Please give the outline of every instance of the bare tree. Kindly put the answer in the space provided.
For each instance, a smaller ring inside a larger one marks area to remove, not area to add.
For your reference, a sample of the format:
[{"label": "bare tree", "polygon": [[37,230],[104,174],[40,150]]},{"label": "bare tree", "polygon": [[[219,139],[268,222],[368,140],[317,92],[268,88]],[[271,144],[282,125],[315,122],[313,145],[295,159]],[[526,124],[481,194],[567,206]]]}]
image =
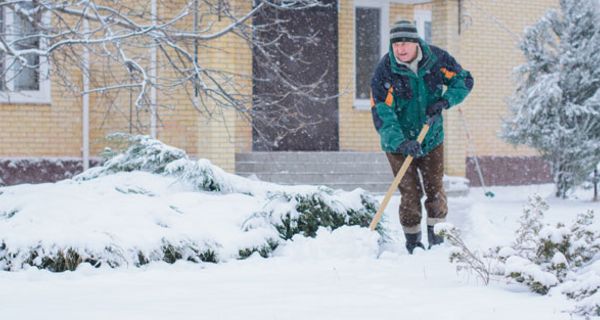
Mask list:
[{"label": "bare tree", "polygon": [[[256,54],[261,54],[258,63],[269,67],[271,77],[288,92],[301,95],[309,99],[323,99],[316,90],[319,86],[320,80],[309,83],[299,83],[290,78],[277,64],[273,55],[278,50],[277,41],[256,36],[268,28],[283,38],[299,37],[285,28],[285,20],[275,20],[263,25],[249,22],[264,10],[302,10],[324,6],[320,0],[256,0],[252,1],[218,0],[141,1],[137,0],[112,1],[104,0],[59,1],[55,0],[0,0],[0,26],[0,85],[3,92],[16,92],[24,85],[34,86],[51,73],[65,86],[78,94],[97,94],[109,113],[116,96],[123,93],[130,94],[131,104],[135,107],[131,112],[154,109],[152,96],[156,92],[167,92],[184,89],[197,111],[209,117],[222,108],[231,108],[250,121],[257,106],[267,107],[280,102],[285,96],[254,97],[247,84],[253,75],[211,68],[198,58],[200,50],[219,50],[215,40],[224,37],[234,37],[241,40]],[[76,74],[89,74],[90,87],[84,91]],[[302,43],[317,43],[317,33],[302,36]],[[266,121],[279,122],[273,119],[286,115],[274,114]],[[41,67],[46,63],[52,69],[45,71]],[[302,64],[299,50],[288,55],[297,55]],[[10,83],[22,83],[20,87]],[[89,66],[84,61],[93,61]]]}]

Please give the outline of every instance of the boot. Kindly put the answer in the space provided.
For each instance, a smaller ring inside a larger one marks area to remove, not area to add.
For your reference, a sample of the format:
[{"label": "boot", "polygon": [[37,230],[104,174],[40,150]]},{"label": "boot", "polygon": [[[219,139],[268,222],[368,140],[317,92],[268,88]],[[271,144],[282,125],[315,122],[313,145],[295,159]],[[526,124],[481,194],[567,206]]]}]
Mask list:
[{"label": "boot", "polygon": [[443,237],[436,234],[435,234],[434,230],[434,226],[429,225],[427,226],[428,236],[429,248],[430,250],[433,245],[438,245],[444,242],[444,238]]},{"label": "boot", "polygon": [[405,233],[406,241],[406,249],[408,250],[409,254],[413,254],[414,249],[418,247],[423,249],[424,251],[425,247],[424,246],[421,242],[421,232],[420,232],[413,234]]}]

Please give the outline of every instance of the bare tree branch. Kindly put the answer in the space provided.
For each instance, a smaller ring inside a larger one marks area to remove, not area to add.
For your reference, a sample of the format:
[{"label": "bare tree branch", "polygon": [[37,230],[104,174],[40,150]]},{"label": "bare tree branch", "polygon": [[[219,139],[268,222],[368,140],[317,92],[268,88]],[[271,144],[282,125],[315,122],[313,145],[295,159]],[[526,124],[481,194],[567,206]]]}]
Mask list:
[{"label": "bare tree branch", "polygon": [[[115,1],[93,0],[12,0],[0,2],[3,23],[10,16],[14,24],[0,29],[1,82],[12,81],[28,70],[34,70],[40,78],[49,76],[39,73],[40,63],[48,61],[53,75],[69,90],[82,94],[107,95],[101,99],[102,103],[118,103],[114,95],[129,93],[137,111],[150,106],[150,89],[154,88],[167,94],[172,91],[184,90],[197,111],[210,117],[219,109],[232,109],[249,122],[256,117],[256,111],[283,103],[293,94],[315,102],[330,98],[319,93],[320,86],[327,74],[326,70],[311,83],[300,83],[278,66],[275,55],[288,55],[299,64],[309,66],[300,48],[292,52],[284,52],[278,45],[278,40],[289,39],[310,45],[318,44],[318,32],[308,35],[295,35],[282,26],[286,20],[275,20],[262,25],[250,21],[266,10],[304,10],[326,6],[319,0],[254,0],[251,5],[242,1],[224,0],[182,0],[178,2],[163,2],[159,15],[154,17],[147,3],[134,0]],[[261,56],[259,63],[272,71],[273,79],[255,79],[275,82],[286,89],[281,95],[253,96],[251,86],[254,75],[215,69],[198,59],[198,50],[220,50],[215,41],[224,37],[233,37]],[[288,128],[290,133],[321,120],[303,114],[298,106],[291,106],[285,111],[273,111],[268,118],[259,120],[281,126],[281,118],[295,117],[302,120],[297,128]],[[71,72],[74,67],[90,77],[90,89],[84,92]],[[276,39],[264,40],[256,35],[267,26],[278,32]],[[149,51],[156,49],[160,64],[156,67],[159,72],[153,73]],[[83,51],[89,52],[92,67],[88,69],[81,63]],[[107,113],[120,112],[107,105]],[[84,20],[90,28],[84,29]],[[234,6],[244,2],[244,7]],[[9,87],[0,90],[16,90]]]}]

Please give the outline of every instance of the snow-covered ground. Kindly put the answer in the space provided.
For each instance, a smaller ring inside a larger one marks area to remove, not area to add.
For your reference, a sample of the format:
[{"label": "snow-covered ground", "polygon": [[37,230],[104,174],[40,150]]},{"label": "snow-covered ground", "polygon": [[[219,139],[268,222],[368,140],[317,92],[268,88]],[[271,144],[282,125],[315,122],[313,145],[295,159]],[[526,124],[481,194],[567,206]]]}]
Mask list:
[{"label": "snow-covered ground", "polygon": [[[404,251],[404,241],[399,228],[397,213],[399,197],[394,197],[386,211],[386,225],[391,231],[392,241],[379,248],[376,234],[355,226],[343,227],[332,232],[321,228],[316,238],[296,237],[277,248],[273,257],[264,259],[257,254],[245,260],[232,260],[218,264],[181,262],[170,264],[155,262],[141,267],[95,268],[83,263],[75,272],[53,273],[33,268],[15,272],[0,272],[0,319],[317,319],[492,319],[572,319],[566,311],[572,309],[572,303],[559,293],[542,296],[532,293],[526,287],[495,280],[488,286],[482,285],[475,276],[456,272],[456,267],[449,262],[450,247],[442,246],[410,256]],[[466,243],[475,248],[485,248],[497,245],[507,245],[512,241],[522,210],[530,195],[537,193],[546,198],[550,206],[545,220],[571,222],[575,215],[590,209],[600,212],[600,204],[589,201],[589,192],[579,194],[581,200],[561,200],[553,198],[551,185],[492,188],[497,197],[486,198],[481,189],[473,188],[468,197],[449,199],[449,221],[462,230]],[[235,205],[236,197],[228,196],[225,200]],[[53,230],[39,230],[42,235]],[[164,223],[176,225],[177,220]]]}]

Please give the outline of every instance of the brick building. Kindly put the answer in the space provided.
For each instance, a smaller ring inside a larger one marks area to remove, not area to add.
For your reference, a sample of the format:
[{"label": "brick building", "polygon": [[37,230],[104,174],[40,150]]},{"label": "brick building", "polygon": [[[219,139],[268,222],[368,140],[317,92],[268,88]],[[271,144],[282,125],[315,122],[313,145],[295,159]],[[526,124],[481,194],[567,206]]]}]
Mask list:
[{"label": "brick building", "polygon": [[[276,151],[334,151],[379,152],[378,136],[373,127],[363,83],[370,78],[369,64],[356,61],[375,61],[387,51],[387,37],[389,25],[399,19],[413,19],[426,40],[449,51],[475,77],[475,89],[461,106],[473,140],[472,147],[466,143],[464,126],[457,107],[445,112],[446,138],[446,171],[448,175],[469,177],[473,184],[477,184],[472,158],[476,155],[483,166],[486,179],[490,185],[548,181],[547,169],[533,150],[509,146],[498,137],[503,117],[508,113],[506,101],[514,89],[512,70],[522,62],[522,56],[517,47],[520,35],[526,26],[533,24],[549,9],[558,5],[557,0],[535,0],[529,1],[455,0],[412,1],[390,0],[331,0],[332,7],[306,14],[307,19],[314,19],[297,28],[322,28],[332,45],[323,48],[328,56],[338,56],[326,66],[333,68],[332,77],[327,78],[338,97],[327,102],[329,118],[320,130],[328,130],[329,143],[307,142],[296,146],[293,140]],[[99,154],[106,145],[105,135],[115,131],[127,132],[131,130],[131,102],[128,93],[113,97],[119,107],[109,112],[103,106],[103,99],[92,94],[88,100],[56,83],[55,75],[37,85],[37,91],[18,96],[0,93],[0,177],[6,184],[57,179],[63,171],[78,171],[85,149],[93,157]],[[184,149],[192,157],[206,158],[230,172],[235,171],[236,154],[264,150],[253,135],[252,127],[232,111],[219,111],[218,117],[209,119],[198,113],[183,89],[156,94],[156,104],[167,106],[158,110],[158,122],[154,121],[150,112],[141,110],[136,126],[137,130],[148,134],[152,133],[165,143]],[[253,75],[253,53],[243,41],[233,36],[226,36],[200,52],[200,57],[208,66],[247,75]],[[84,103],[89,106],[89,140],[84,138],[84,122],[82,112]],[[249,9],[250,1],[235,0],[240,13]],[[256,86],[249,77],[242,85],[250,94]],[[102,73],[102,61],[91,61],[92,69]],[[157,10],[172,10],[173,3],[160,3]],[[378,35],[370,38],[360,38],[361,33]],[[20,161],[33,158],[41,161]]]}]

